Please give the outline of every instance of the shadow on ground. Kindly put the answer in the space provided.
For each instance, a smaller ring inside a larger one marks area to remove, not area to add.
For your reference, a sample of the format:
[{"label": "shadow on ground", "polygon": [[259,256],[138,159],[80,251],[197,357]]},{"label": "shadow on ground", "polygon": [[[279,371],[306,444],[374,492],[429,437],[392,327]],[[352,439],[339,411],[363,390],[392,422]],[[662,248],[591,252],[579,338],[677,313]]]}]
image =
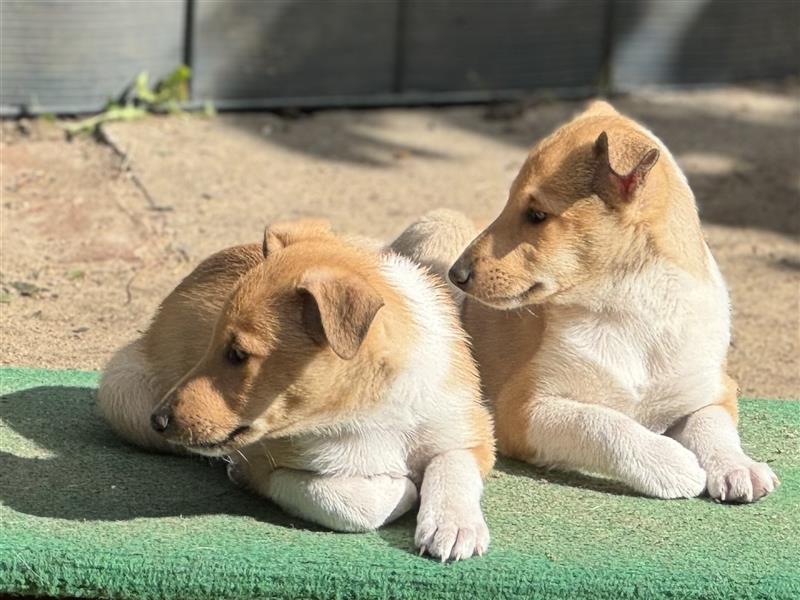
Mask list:
[{"label": "shadow on ground", "polygon": [[646,498],[620,483],[613,480],[580,473],[568,472],[538,467],[512,459],[500,458],[495,467],[495,472],[518,477],[525,477],[545,483],[574,488],[581,488],[592,491],[619,496]]},{"label": "shadow on ground", "polygon": [[[216,514],[241,515],[284,527],[318,530],[315,526],[288,515],[267,500],[233,486],[228,480],[221,462],[144,452],[119,440],[94,411],[95,389],[86,387],[42,386],[0,396],[0,420],[19,436],[7,435],[5,451],[0,451],[0,501],[17,512],[43,517],[77,520],[120,520]],[[514,476],[524,476],[563,486],[578,487],[611,494],[634,495],[622,485],[609,480],[536,468],[521,462],[504,459],[497,464],[497,472]],[[416,510],[390,526],[384,537],[399,547],[412,547]],[[52,410],[55,402],[60,410]]]},{"label": "shadow on ground", "polygon": [[[17,512],[44,517],[78,520],[118,520],[215,514],[243,515],[285,527],[314,529],[309,524],[289,516],[266,500],[236,488],[228,480],[221,463],[198,458],[185,458],[144,452],[120,441],[94,412],[95,389],[91,388],[49,386],[32,388],[0,397],[0,417],[6,426],[28,441],[17,442],[22,448],[11,448],[18,454],[0,451],[0,501]],[[31,450],[30,442],[35,443],[39,450]],[[39,457],[24,457],[16,454],[35,455]],[[17,436],[12,436],[11,443],[16,444]],[[53,410],[54,403],[58,404],[59,410]]]},{"label": "shadow on ground", "polygon": [[[707,223],[766,230],[790,236],[800,235],[800,182],[795,164],[789,157],[796,155],[800,124],[800,111],[764,118],[754,118],[750,111],[717,110],[699,100],[692,105],[623,97],[613,101],[620,110],[641,121],[659,137],[682,164],[697,198],[703,220]],[[381,128],[387,126],[383,112],[366,110],[352,113],[336,113],[337,117],[323,113],[290,119],[269,115],[239,115],[228,121],[234,126],[261,138],[266,142],[335,162],[354,163],[375,168],[390,168],[397,164],[397,158],[416,157],[428,160],[450,160],[456,148],[425,148],[385,140]],[[509,145],[519,147],[519,162],[523,161],[529,147],[580,110],[585,101],[570,101],[499,109],[495,107],[447,109],[430,112],[432,127],[453,127]],[[320,138],[319,127],[307,126],[316,120],[324,120],[326,134]],[[514,174],[509,173],[509,186]]]}]

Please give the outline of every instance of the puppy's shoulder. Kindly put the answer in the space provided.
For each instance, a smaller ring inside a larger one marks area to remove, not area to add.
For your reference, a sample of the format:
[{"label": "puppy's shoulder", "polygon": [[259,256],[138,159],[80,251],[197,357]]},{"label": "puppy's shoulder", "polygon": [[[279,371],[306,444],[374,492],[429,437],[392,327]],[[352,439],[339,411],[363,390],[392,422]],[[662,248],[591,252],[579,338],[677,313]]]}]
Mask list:
[{"label": "puppy's shoulder", "polygon": [[443,326],[457,334],[461,329],[458,314],[458,309],[446,284],[442,278],[407,257],[390,250],[385,250],[380,255],[381,271],[389,284],[401,294],[413,319],[418,322],[421,320],[431,325]]},{"label": "puppy's shoulder", "polygon": [[[407,258],[388,252],[383,258],[391,279],[407,300],[411,319],[415,326],[415,339],[408,364],[408,385],[417,386],[435,395],[435,399],[422,398],[431,413],[429,417],[444,427],[450,422],[452,429],[461,429],[459,437],[484,440],[491,438],[491,418],[481,401],[479,376],[469,345],[467,336],[461,324],[457,306],[444,280]],[[454,422],[459,422],[460,428],[453,428]]]}]

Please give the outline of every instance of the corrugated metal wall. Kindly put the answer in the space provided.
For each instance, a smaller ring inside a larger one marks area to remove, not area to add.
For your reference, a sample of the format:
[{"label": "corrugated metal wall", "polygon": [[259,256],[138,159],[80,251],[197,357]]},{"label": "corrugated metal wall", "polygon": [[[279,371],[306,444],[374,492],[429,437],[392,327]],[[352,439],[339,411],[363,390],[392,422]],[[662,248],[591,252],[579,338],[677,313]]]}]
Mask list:
[{"label": "corrugated metal wall", "polygon": [[158,79],[184,61],[193,68],[192,97],[197,102],[212,100],[219,108],[354,105],[500,99],[544,89],[584,95],[600,88],[622,90],[644,84],[693,84],[779,77],[798,73],[800,58],[800,1],[794,0],[116,0],[107,1],[3,0],[0,4],[0,110],[4,114],[97,111],[109,97],[118,96],[142,69]]},{"label": "corrugated metal wall", "polygon": [[613,39],[611,58],[611,85],[620,91],[644,84],[690,84],[723,82],[750,79],[768,79],[797,74],[800,70],[800,0],[615,0],[611,6]]},{"label": "corrugated metal wall", "polygon": [[283,0],[260,2],[249,0],[196,0],[193,18],[193,90],[195,97],[214,100],[219,106],[228,107],[283,105],[298,100],[322,104],[337,98],[359,98],[392,93],[398,11],[396,1],[352,0]]},{"label": "corrugated metal wall", "polygon": [[34,113],[48,112],[61,113],[96,111],[102,109],[110,97],[119,95],[140,71],[148,70],[155,79],[166,75],[183,60],[185,0],[139,0],[100,2],[88,0],[65,1],[51,0],[1,0],[0,8],[0,108],[5,115],[23,111]]},{"label": "corrugated metal wall", "polygon": [[402,90],[421,93],[483,92],[545,88],[585,88],[597,86],[603,61],[605,2],[577,0],[514,2],[443,0],[432,2],[425,0],[409,0],[403,3],[405,25],[401,47],[403,57]]}]

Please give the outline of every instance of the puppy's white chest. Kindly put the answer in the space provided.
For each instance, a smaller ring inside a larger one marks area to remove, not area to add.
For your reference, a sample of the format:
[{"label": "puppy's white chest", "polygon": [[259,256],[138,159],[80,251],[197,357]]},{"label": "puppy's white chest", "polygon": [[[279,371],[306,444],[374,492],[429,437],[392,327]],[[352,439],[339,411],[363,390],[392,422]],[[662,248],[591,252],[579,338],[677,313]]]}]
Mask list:
[{"label": "puppy's white chest", "polygon": [[680,370],[681,361],[677,351],[680,335],[667,323],[652,323],[621,313],[584,315],[573,319],[561,330],[559,343],[569,350],[563,360],[566,365],[572,365],[574,369],[567,384],[584,401],[602,404],[624,413],[651,428],[662,429],[686,412],[675,399],[676,369]]},{"label": "puppy's white chest", "polygon": [[634,398],[640,398],[646,391],[652,376],[648,362],[648,353],[639,330],[641,326],[622,323],[610,318],[592,318],[576,322],[564,332],[564,342],[581,360],[614,380],[616,386],[624,390]]},{"label": "puppy's white chest", "polygon": [[[603,404],[626,414],[654,431],[662,432],[678,419],[712,401],[720,382],[719,365],[724,346],[710,343],[702,337],[707,325],[694,317],[690,320],[677,311],[633,313],[627,312],[610,312],[573,314],[559,325],[559,343],[570,350],[563,362],[574,364],[576,371],[585,371],[583,378],[592,382],[591,386],[574,384],[574,392],[589,402]],[[580,381],[582,374],[573,371],[572,381]]]}]

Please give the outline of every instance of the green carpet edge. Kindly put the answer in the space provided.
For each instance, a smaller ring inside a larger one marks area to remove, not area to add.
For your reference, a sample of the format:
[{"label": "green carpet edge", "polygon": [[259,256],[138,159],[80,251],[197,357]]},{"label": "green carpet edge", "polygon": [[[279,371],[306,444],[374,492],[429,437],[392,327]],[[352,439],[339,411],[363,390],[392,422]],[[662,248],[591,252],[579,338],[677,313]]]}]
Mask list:
[{"label": "green carpet edge", "polygon": [[[669,568],[623,569],[612,566],[601,570],[571,565],[569,570],[552,571],[541,557],[522,555],[496,548],[491,551],[506,567],[503,572],[495,573],[480,569],[485,559],[480,558],[453,565],[441,565],[428,559],[397,554],[397,569],[384,567],[353,572],[343,567],[341,572],[313,573],[304,562],[277,574],[252,565],[213,564],[206,562],[188,567],[203,566],[202,577],[175,578],[176,571],[187,568],[186,560],[161,560],[158,564],[140,555],[138,564],[123,553],[114,556],[101,552],[88,552],[81,557],[69,556],[54,557],[52,553],[34,548],[14,548],[4,543],[0,534],[0,593],[136,599],[173,598],[246,598],[328,597],[361,599],[384,598],[418,598],[422,594],[431,599],[502,594],[506,597],[549,598],[638,598],[642,597],[691,598],[800,598],[800,566],[785,563],[786,571],[774,570],[763,573],[708,573],[703,576],[672,572]],[[24,380],[24,385],[51,384],[62,375],[80,380],[62,387],[94,387],[98,372],[72,369],[43,369],[2,366],[0,370],[0,386],[5,388],[7,375]],[[753,403],[767,403],[776,416],[789,417],[793,423],[800,412],[800,404],[784,399],[742,399],[743,415],[747,415]],[[148,589],[119,584],[103,575],[115,565],[134,571],[135,580],[146,582]],[[232,578],[238,579],[239,585],[230,584]]]}]

